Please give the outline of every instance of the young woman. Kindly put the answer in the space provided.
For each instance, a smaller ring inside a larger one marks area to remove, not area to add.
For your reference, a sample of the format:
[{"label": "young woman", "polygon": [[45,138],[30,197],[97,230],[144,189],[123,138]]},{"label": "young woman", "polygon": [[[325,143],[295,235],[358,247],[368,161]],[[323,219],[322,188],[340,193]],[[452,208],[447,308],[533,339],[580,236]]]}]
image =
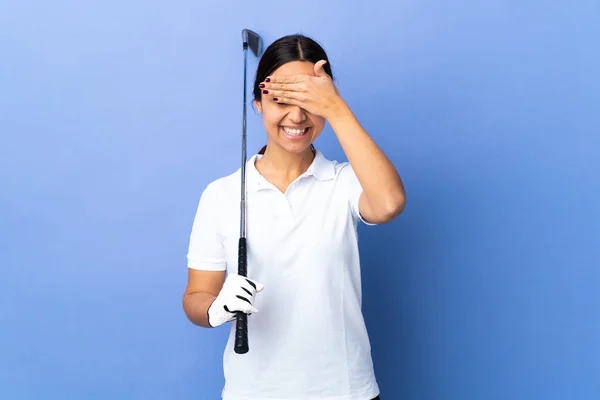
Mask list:
[{"label": "young woman", "polygon": [[[240,170],[211,182],[202,193],[191,232],[188,256],[188,282],[183,301],[184,310],[192,323],[205,327],[215,327],[235,319],[235,311],[247,312],[250,351],[242,356],[233,352],[234,323],[224,355],[225,386],[222,395],[224,400],[370,400],[378,397],[379,389],[374,373],[368,336],[361,309],[360,265],[357,238],[357,223],[375,225],[389,222],[401,213],[405,204],[405,194],[401,178],[390,161],[362,127],[334,86],[328,57],[320,45],[303,35],[290,35],[277,40],[266,49],[259,63],[254,86],[254,105],[262,115],[268,144],[247,161],[247,211],[248,279],[237,275],[239,228]],[[312,145],[322,131],[327,121],[331,126],[350,162],[330,161]]]}]

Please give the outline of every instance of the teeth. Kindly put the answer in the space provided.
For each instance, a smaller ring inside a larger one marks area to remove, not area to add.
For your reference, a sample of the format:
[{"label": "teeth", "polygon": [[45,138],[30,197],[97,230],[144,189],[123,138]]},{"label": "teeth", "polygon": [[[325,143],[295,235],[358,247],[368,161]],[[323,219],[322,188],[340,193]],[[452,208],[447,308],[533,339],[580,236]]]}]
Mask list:
[{"label": "teeth", "polygon": [[296,135],[296,136],[304,134],[305,130],[306,129],[293,129],[285,127],[283,127],[283,130],[288,134],[292,135]]}]

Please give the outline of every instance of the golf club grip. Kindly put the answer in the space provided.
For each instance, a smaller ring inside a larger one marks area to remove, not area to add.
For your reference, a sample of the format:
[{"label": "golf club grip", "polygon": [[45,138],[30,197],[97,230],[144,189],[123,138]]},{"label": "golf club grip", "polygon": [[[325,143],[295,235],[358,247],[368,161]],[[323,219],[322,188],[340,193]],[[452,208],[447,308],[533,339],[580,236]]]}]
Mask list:
[{"label": "golf club grip", "polygon": [[[247,316],[244,312],[238,311],[236,314],[236,323],[235,342],[234,349],[237,354],[243,354],[247,353],[249,349],[248,342],[248,333]],[[238,274],[243,277],[247,277],[247,257],[246,238],[242,237],[239,239],[238,256]]]}]

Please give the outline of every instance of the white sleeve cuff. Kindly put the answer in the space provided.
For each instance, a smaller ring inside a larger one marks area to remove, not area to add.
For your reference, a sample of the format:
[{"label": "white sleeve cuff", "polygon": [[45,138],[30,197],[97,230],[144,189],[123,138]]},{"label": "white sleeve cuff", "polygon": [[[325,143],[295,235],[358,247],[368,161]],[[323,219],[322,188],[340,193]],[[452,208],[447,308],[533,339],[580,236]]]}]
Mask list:
[{"label": "white sleeve cuff", "polygon": [[359,201],[363,190],[356,176],[352,167],[349,163],[346,163],[341,172],[343,174],[347,192],[349,205],[350,205],[353,215],[356,219],[361,221],[365,224],[369,226],[373,226],[377,225],[377,224],[366,221],[360,213],[359,208]]},{"label": "white sleeve cuff", "polygon": [[360,214],[359,207],[360,194],[362,194],[362,190],[361,193],[358,195],[353,196],[350,201],[351,201],[351,206],[353,210],[353,213],[360,221],[369,226],[375,226],[378,224],[369,222],[363,218],[364,217]]},{"label": "white sleeve cuff", "polygon": [[195,270],[218,271],[226,271],[226,262],[223,260],[208,261],[194,260],[188,260],[188,267]]}]

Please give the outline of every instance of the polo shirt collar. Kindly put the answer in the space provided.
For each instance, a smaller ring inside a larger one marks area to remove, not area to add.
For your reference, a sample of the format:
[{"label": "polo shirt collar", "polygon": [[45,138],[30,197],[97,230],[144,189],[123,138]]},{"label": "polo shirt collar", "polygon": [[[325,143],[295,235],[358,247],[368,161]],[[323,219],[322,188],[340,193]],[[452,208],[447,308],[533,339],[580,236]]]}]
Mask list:
[{"label": "polo shirt collar", "polygon": [[[315,157],[312,162],[307,171],[300,176],[314,176],[317,180],[324,181],[332,179],[335,177],[335,168],[333,162],[327,159],[319,150],[315,149]],[[259,190],[266,187],[271,184],[260,174],[260,172],[256,169],[255,162],[263,156],[260,154],[254,154],[247,162],[246,169],[247,185],[249,189]]]}]

